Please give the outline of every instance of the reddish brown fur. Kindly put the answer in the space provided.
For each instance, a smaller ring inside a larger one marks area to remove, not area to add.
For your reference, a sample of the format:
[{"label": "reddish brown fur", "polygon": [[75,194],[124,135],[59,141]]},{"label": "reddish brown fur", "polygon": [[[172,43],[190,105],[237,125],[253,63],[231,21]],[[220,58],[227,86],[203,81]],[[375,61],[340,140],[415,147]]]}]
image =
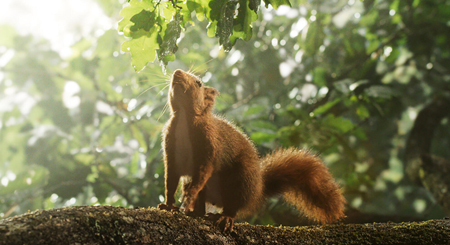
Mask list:
[{"label": "reddish brown fur", "polygon": [[177,209],[174,205],[174,196],[180,177],[185,176],[192,177],[183,187],[185,212],[200,215],[205,215],[205,202],[211,203],[219,207],[223,207],[223,212],[216,220],[223,229],[231,230],[233,225],[232,221],[237,214],[248,214],[254,212],[267,197],[283,193],[285,199],[307,215],[322,223],[335,221],[343,217],[343,212],[345,200],[326,167],[319,158],[303,150],[289,149],[276,151],[262,159],[258,158],[257,152],[250,140],[227,121],[212,114],[211,110],[218,92],[213,88],[203,86],[197,77],[178,69],[173,75],[169,92],[169,98],[171,109],[171,117],[165,126],[163,140],[165,168],[166,203],[158,205],[162,209]]},{"label": "reddish brown fur", "polygon": [[265,185],[264,192],[265,196],[268,197],[283,193],[285,199],[307,215],[321,223],[325,223],[332,222],[339,219],[344,216],[343,212],[344,208],[345,200],[340,191],[338,186],[334,181],[327,168],[317,156],[311,154],[307,151],[290,148],[288,149],[278,150],[262,159],[263,173],[263,177]]}]

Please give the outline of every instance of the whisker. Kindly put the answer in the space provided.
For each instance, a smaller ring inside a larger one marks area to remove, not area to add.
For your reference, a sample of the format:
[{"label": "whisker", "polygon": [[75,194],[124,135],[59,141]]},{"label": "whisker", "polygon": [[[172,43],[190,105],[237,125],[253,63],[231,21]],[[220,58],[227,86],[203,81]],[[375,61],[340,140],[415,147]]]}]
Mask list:
[{"label": "whisker", "polygon": [[170,75],[159,74],[155,73],[147,72],[142,72],[142,74],[151,75],[155,76],[159,78],[168,79],[170,79]]},{"label": "whisker", "polygon": [[157,120],[159,123],[159,120],[164,114],[169,106],[169,102],[167,101],[163,108],[163,109],[159,116]]},{"label": "whisker", "polygon": [[[153,88],[158,86],[165,85],[166,88],[167,84],[165,83],[159,83],[161,84],[157,84],[145,89],[145,90],[140,93],[136,98],[140,97],[141,95]],[[158,93],[161,92],[160,90]]]},{"label": "whisker", "polygon": [[170,83],[166,85],[158,92],[158,94],[162,92],[160,91],[162,91],[168,87],[169,85],[170,87]]},{"label": "whisker", "polygon": [[201,66],[205,65],[214,60],[216,58],[211,58],[211,59],[203,63],[198,66],[196,67],[198,68],[193,69],[192,72],[195,73],[201,68]]},{"label": "whisker", "polygon": [[189,68],[188,71],[188,73],[192,73],[193,68],[195,65],[196,64],[192,63]]},{"label": "whisker", "polygon": [[149,71],[142,71],[141,74],[147,74],[161,76],[169,76],[162,73],[153,72]]},{"label": "whisker", "polygon": [[150,80],[145,79],[141,80],[140,79],[139,83],[149,82],[151,84],[155,84],[159,85],[162,84],[166,84],[170,82],[170,80],[162,79],[154,79]]}]

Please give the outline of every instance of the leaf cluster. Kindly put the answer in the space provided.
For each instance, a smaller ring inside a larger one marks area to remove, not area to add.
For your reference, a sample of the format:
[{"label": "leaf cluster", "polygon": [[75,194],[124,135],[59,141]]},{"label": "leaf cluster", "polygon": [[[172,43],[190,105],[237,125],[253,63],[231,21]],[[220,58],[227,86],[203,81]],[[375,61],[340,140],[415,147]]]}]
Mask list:
[{"label": "leaf cluster", "polygon": [[[119,23],[118,30],[131,39],[124,42],[121,47],[122,51],[131,53],[133,66],[136,71],[141,71],[148,62],[153,62],[156,57],[162,66],[165,67],[169,61],[174,61],[176,52],[178,51],[177,42],[180,37],[182,31],[186,29],[189,25],[195,25],[191,15],[195,15],[199,21],[208,20],[208,25],[207,30],[208,36],[218,38],[225,51],[230,51],[235,44],[237,39],[241,39],[247,41],[251,39],[252,35],[252,23],[257,20],[257,13],[262,0],[196,0],[180,1],[174,0],[170,1],[134,0],[130,0],[128,6],[123,8],[120,14],[123,18]],[[265,0],[266,8],[269,4],[276,9],[281,5],[290,5],[289,1],[285,0]]]}]

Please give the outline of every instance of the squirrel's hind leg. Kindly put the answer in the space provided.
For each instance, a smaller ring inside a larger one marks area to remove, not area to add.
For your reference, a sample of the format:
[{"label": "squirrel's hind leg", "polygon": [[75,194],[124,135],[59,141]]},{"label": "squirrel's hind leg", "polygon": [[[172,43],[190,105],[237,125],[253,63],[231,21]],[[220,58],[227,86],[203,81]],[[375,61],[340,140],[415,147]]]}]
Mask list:
[{"label": "squirrel's hind leg", "polygon": [[188,211],[187,210],[186,215],[190,216],[199,217],[205,216],[206,210],[205,204],[206,200],[206,192],[205,188],[201,191],[200,191],[198,195],[194,205],[194,209],[192,211]]},{"label": "squirrel's hind leg", "polygon": [[253,180],[242,178],[240,172],[242,170],[240,165],[235,165],[228,169],[224,170],[221,174],[221,180],[222,178],[221,187],[221,192],[223,208],[223,213],[212,216],[212,219],[215,225],[219,227],[222,231],[227,232],[232,232],[234,224],[234,219],[239,211],[247,206],[250,201],[250,197],[248,196],[247,189],[248,185]]}]

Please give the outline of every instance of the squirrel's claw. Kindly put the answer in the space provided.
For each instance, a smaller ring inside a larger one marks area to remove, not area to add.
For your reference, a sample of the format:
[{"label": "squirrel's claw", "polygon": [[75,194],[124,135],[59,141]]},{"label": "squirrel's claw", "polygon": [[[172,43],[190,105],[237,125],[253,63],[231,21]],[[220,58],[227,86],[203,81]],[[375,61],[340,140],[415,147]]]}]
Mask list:
[{"label": "squirrel's claw", "polygon": [[232,217],[223,215],[221,214],[208,214],[207,218],[213,221],[215,225],[219,227],[223,232],[233,232],[234,220]]}]

